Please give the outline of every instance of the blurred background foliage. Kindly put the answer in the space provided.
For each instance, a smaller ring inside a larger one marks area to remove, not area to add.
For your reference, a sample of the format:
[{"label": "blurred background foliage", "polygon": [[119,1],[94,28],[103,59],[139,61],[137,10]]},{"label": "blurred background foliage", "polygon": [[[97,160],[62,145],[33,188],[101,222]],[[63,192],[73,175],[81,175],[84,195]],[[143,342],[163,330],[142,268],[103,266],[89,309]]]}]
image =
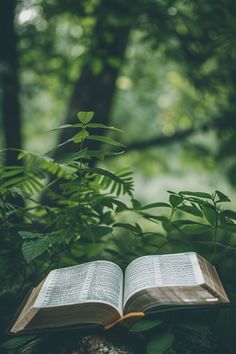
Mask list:
[{"label": "blurred background foliage", "polygon": [[[175,0],[79,0],[1,0],[0,8],[0,148],[9,149],[1,155],[1,167],[23,163],[17,157],[18,152],[10,149],[25,149],[32,152],[43,154],[74,134],[71,130],[48,131],[62,124],[75,122],[77,111],[95,111],[94,122],[112,125],[123,130],[120,141],[126,145],[126,153],[100,162],[97,166],[111,170],[122,169],[127,166],[134,172],[135,197],[144,203],[168,200],[167,190],[201,190],[211,193],[218,189],[231,197],[232,207],[236,206],[235,192],[236,182],[236,129],[235,112],[236,72],[235,65],[236,3],[232,0],[207,1]],[[32,268],[25,268],[25,263],[19,250],[20,241],[13,227],[15,244],[14,255],[21,265],[18,270],[23,279],[37,280],[37,261]],[[223,259],[225,277],[232,282],[234,262],[232,256]],[[148,226],[145,220],[140,221],[139,215],[122,216],[122,222],[140,222],[142,227]],[[125,248],[136,241],[133,234],[139,233],[138,227],[123,243],[119,240],[119,247]],[[62,145],[58,153],[74,152],[76,147],[72,144]],[[96,141],[89,144],[91,150],[104,148]],[[8,304],[15,304],[16,300],[7,294]],[[14,274],[14,263],[5,273]],[[164,251],[181,250],[173,247]],[[113,138],[113,132],[108,130],[108,135]],[[46,256],[43,260],[47,269]]]},{"label": "blurred background foliage", "polygon": [[[236,76],[234,65],[236,51],[234,38],[235,32],[235,1],[223,0],[215,4],[202,1],[172,1],[140,0],[133,3],[120,0],[108,1],[84,1],[25,0],[21,1],[2,1],[1,8],[2,19],[1,24],[6,27],[1,33],[3,38],[8,35],[9,41],[2,46],[1,67],[1,94],[2,98],[1,123],[2,147],[23,147],[29,150],[42,153],[51,148],[60,137],[55,132],[54,137],[46,132],[64,122],[73,121],[77,110],[94,110],[98,121],[115,125],[125,131],[123,137],[128,153],[114,164],[131,166],[135,173],[137,194],[142,198],[155,198],[168,188],[194,187],[200,183],[204,190],[218,188],[232,194],[236,183],[236,167],[234,156],[236,151],[235,134],[235,84]],[[9,106],[19,107],[11,113]],[[12,79],[14,88],[10,87]],[[8,92],[13,89],[14,95]]]}]

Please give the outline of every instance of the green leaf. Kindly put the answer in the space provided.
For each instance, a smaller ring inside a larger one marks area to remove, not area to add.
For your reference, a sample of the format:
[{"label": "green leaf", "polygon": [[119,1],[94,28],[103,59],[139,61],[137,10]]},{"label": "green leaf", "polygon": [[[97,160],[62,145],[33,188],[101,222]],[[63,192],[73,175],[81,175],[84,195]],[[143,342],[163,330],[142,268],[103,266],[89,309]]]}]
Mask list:
[{"label": "green leaf", "polygon": [[220,224],[222,225],[227,224],[228,220],[222,213],[222,211],[219,215]]},{"label": "green leaf", "polygon": [[181,204],[183,202],[183,198],[182,196],[174,195],[170,195],[169,197],[169,201],[172,207],[174,207],[174,208]]},{"label": "green leaf", "polygon": [[24,172],[24,171],[22,167],[14,166],[12,167],[6,167],[4,170],[4,179],[7,179],[8,177],[12,177],[17,175],[25,173]]},{"label": "green leaf", "polygon": [[40,233],[36,233],[25,231],[19,231],[18,234],[24,239],[31,239],[44,237],[45,235]]},{"label": "green leaf", "polygon": [[223,210],[221,214],[226,217],[230,218],[234,220],[236,220],[236,212],[231,210]]},{"label": "green leaf", "polygon": [[139,228],[138,230],[137,226],[132,225],[127,223],[117,223],[112,226],[114,227],[118,227],[123,228],[131,232],[132,233],[137,233],[139,232]]},{"label": "green leaf", "polygon": [[217,214],[216,210],[212,207],[208,206],[203,206],[202,209],[204,215],[209,223],[213,226],[215,226],[217,218]]},{"label": "green leaf", "polygon": [[102,243],[97,243],[93,244],[87,245],[83,247],[84,249],[85,254],[89,257],[93,257],[97,255],[104,247],[104,244]]},{"label": "green leaf", "polygon": [[171,206],[167,203],[161,202],[157,202],[155,203],[151,203],[146,205],[141,208],[141,210],[149,209],[159,207],[166,207],[170,208]]},{"label": "green leaf", "polygon": [[90,229],[94,237],[99,237],[112,233],[113,229],[114,228],[104,226],[92,225]]},{"label": "green leaf", "polygon": [[210,194],[203,192],[198,192],[184,191],[180,191],[179,194],[184,195],[193,196],[201,198],[211,199],[212,201],[212,196]]},{"label": "green leaf", "polygon": [[23,150],[18,154],[17,160],[21,160],[22,159],[26,156],[27,156],[28,152]]},{"label": "green leaf", "polygon": [[220,200],[216,202],[230,202],[230,200],[226,195],[221,192],[217,190],[215,192],[217,195],[219,199]]},{"label": "green leaf", "polygon": [[132,177],[130,172],[129,171],[129,176],[125,176],[125,177],[121,175],[120,176],[103,169],[95,167],[96,168],[91,168],[90,171],[95,173],[96,175],[100,175],[102,176],[99,181],[100,185],[105,189],[110,188],[112,194],[115,193],[119,196],[121,193],[131,195],[133,190],[133,182]]},{"label": "green leaf", "polygon": [[158,326],[162,324],[163,322],[163,320],[161,319],[142,319],[141,320],[137,322],[132,326],[131,331],[136,332],[140,332],[145,331]]},{"label": "green leaf", "polygon": [[30,240],[25,241],[22,246],[22,252],[25,259],[27,263],[29,263],[34,259],[40,255],[48,249],[48,243],[43,237],[42,239]]},{"label": "green leaf", "polygon": [[92,119],[94,115],[94,112],[78,112],[77,115],[78,118],[81,123],[85,125],[85,124],[89,123]]},{"label": "green leaf", "polygon": [[102,136],[96,135],[91,135],[85,138],[88,140],[91,140],[100,142],[112,145],[114,146],[125,147],[125,145],[121,143],[116,141],[113,139],[109,137]]},{"label": "green leaf", "polygon": [[187,201],[192,202],[190,203],[194,203],[198,205],[207,205],[211,207],[212,205],[212,204],[205,200],[198,198],[190,196],[189,197],[185,196],[184,196],[184,200]]},{"label": "green leaf", "polygon": [[139,210],[141,208],[141,204],[138,200],[134,199],[132,199],[132,203],[134,210]]},{"label": "green leaf", "polygon": [[170,220],[167,217],[163,216],[154,215],[142,212],[140,212],[140,216],[141,215],[145,218],[149,220],[164,222]]},{"label": "green leaf", "polygon": [[228,232],[232,233],[236,233],[236,224],[226,223],[228,224],[224,224],[220,226],[220,228]]},{"label": "green leaf", "polygon": [[36,337],[34,336],[21,336],[23,337],[18,337],[12,338],[2,343],[1,342],[0,348],[2,348],[6,350],[14,350],[21,347],[29,342],[30,342]]},{"label": "green leaf", "polygon": [[84,158],[88,158],[88,152],[87,154],[88,149],[86,148],[74,153],[72,153],[64,154],[60,156],[60,155],[55,157],[55,161],[58,163],[65,164],[71,163],[70,162]]},{"label": "green leaf", "polygon": [[178,209],[185,212],[195,216],[202,217],[202,213],[198,208],[194,206],[182,205],[183,206],[179,206]]},{"label": "green leaf", "polygon": [[184,233],[189,234],[193,234],[191,235],[197,234],[201,234],[207,232],[209,232],[211,229],[212,228],[208,225],[196,223],[191,223],[193,224],[188,224],[183,226],[181,229]]},{"label": "green leaf", "polygon": [[171,347],[175,339],[173,334],[169,332],[161,332],[163,333],[158,333],[148,341],[147,348],[147,354],[161,354],[165,353],[166,350]]},{"label": "green leaf", "polygon": [[149,220],[156,223],[157,222],[163,222],[161,223],[169,222],[169,219],[167,217],[163,216],[154,215],[142,212],[140,212],[140,216],[141,215],[148,220]]},{"label": "green leaf", "polygon": [[124,153],[124,151],[114,152],[99,151],[89,150],[87,156],[89,157],[93,157],[97,158],[101,160],[105,160],[103,159],[107,156],[113,156],[120,155]]},{"label": "green leaf", "polygon": [[157,246],[161,244],[166,241],[166,236],[160,233],[145,233],[144,232],[143,237],[144,235],[145,245],[148,244],[150,245]]},{"label": "green leaf", "polygon": [[68,124],[62,125],[58,127],[51,130],[50,131],[60,130],[63,129],[82,128],[87,127],[85,128],[99,129],[103,129],[115,131],[119,132],[123,132],[122,130],[112,126],[108,126],[104,124],[98,123],[92,123],[84,124],[78,123],[80,124]]},{"label": "green leaf", "polygon": [[44,237],[37,238],[31,239],[28,238],[23,244],[22,247],[22,252],[25,259],[27,263],[29,263],[37,257],[43,253],[53,244],[62,242],[63,238],[59,235],[53,234],[55,235],[44,235]]},{"label": "green leaf", "polygon": [[85,129],[82,129],[82,130],[71,138],[71,140],[75,143],[79,143],[89,136],[89,132]]},{"label": "green leaf", "polygon": [[81,128],[85,125],[81,124],[64,124],[66,125],[62,125],[56,128],[51,129],[50,131],[53,131],[63,129],[72,128],[79,127]]},{"label": "green leaf", "polygon": [[86,124],[86,128],[102,129],[106,129],[115,131],[120,132],[121,132],[123,131],[119,129],[112,126],[108,126],[104,124],[98,123],[88,123],[90,124]]},{"label": "green leaf", "polygon": [[205,252],[208,247],[210,250],[214,248],[215,250],[215,248],[220,251],[224,250],[224,251],[228,250],[230,253],[233,249],[235,252],[236,248],[232,247],[229,245],[224,244],[219,242],[211,241],[195,241],[195,245],[199,246],[201,251],[200,253],[203,252]]},{"label": "green leaf", "polygon": [[124,203],[119,200],[113,199],[112,198],[112,203],[116,205],[117,205],[116,212],[121,212],[127,210],[129,210],[128,206]]}]

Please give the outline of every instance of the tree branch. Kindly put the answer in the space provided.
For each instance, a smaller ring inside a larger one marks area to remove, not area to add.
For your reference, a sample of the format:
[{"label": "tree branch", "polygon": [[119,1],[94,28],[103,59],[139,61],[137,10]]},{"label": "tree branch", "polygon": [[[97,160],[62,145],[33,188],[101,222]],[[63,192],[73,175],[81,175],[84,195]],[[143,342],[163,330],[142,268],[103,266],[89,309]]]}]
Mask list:
[{"label": "tree branch", "polygon": [[148,140],[138,141],[130,144],[126,146],[126,151],[128,152],[134,150],[140,150],[149,148],[154,147],[160,145],[165,145],[173,143],[179,140],[182,140],[186,138],[196,132],[193,128],[192,128],[185,131],[178,132],[173,135],[169,136],[161,135],[163,136],[158,136],[154,138]]},{"label": "tree branch", "polygon": [[161,135],[147,140],[139,141],[134,142],[126,146],[126,153],[133,150],[137,151],[154,147],[158,146],[162,146],[174,143],[178,141],[181,141],[189,137],[194,134],[207,132],[212,129],[216,129],[221,132],[230,130],[231,132],[234,131],[236,135],[235,115],[235,111],[226,111],[218,117],[216,117],[210,121],[201,124],[196,127],[189,128],[183,131],[178,131],[174,134],[170,136]]}]

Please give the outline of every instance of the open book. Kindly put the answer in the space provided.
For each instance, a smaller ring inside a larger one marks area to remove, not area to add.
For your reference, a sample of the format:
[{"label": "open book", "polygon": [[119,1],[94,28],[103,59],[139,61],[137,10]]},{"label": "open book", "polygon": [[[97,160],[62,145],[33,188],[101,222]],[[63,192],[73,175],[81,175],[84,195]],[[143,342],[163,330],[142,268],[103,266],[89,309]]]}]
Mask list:
[{"label": "open book", "polygon": [[48,275],[37,287],[33,289],[27,301],[11,329],[12,333],[31,331],[77,325],[98,324],[108,328],[123,319],[144,315],[144,313],[153,313],[159,310],[196,305],[210,305],[218,303],[229,303],[229,300],[213,265],[194,252],[185,253],[145,256],[136,259],[127,266],[124,276],[119,266],[112,262],[101,260],[51,271]]}]

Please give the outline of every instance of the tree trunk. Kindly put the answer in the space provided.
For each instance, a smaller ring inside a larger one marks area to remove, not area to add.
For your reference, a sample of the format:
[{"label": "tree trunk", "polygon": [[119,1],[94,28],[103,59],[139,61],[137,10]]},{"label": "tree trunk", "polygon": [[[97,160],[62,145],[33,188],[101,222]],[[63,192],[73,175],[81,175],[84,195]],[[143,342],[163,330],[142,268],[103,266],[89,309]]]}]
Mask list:
[{"label": "tree trunk", "polygon": [[[21,125],[19,99],[18,63],[17,42],[16,34],[14,28],[14,18],[15,14],[16,0],[1,0],[0,5],[0,76],[1,94],[0,98],[1,106],[1,112],[0,112],[3,128],[5,144],[4,144],[7,149],[16,148],[21,148]],[[15,151],[7,150],[5,159],[7,165],[17,164],[17,152]]]},{"label": "tree trunk", "polygon": [[[93,122],[107,124],[109,124],[116,82],[124,57],[130,31],[131,27],[130,22],[131,17],[127,10],[128,6],[123,2],[116,0],[112,1],[108,0],[102,0],[97,9],[96,14],[96,21],[92,36],[92,40],[81,75],[76,82],[72,96],[70,101],[65,123],[74,123],[76,120],[76,113],[79,111],[94,111],[95,114]],[[63,131],[60,137],[60,142],[67,140],[73,135],[73,131],[69,129]],[[77,149],[76,144],[66,144],[58,151],[63,153]],[[98,143],[94,142],[89,147],[93,149],[98,149]],[[103,133],[100,130],[99,134]]]}]

